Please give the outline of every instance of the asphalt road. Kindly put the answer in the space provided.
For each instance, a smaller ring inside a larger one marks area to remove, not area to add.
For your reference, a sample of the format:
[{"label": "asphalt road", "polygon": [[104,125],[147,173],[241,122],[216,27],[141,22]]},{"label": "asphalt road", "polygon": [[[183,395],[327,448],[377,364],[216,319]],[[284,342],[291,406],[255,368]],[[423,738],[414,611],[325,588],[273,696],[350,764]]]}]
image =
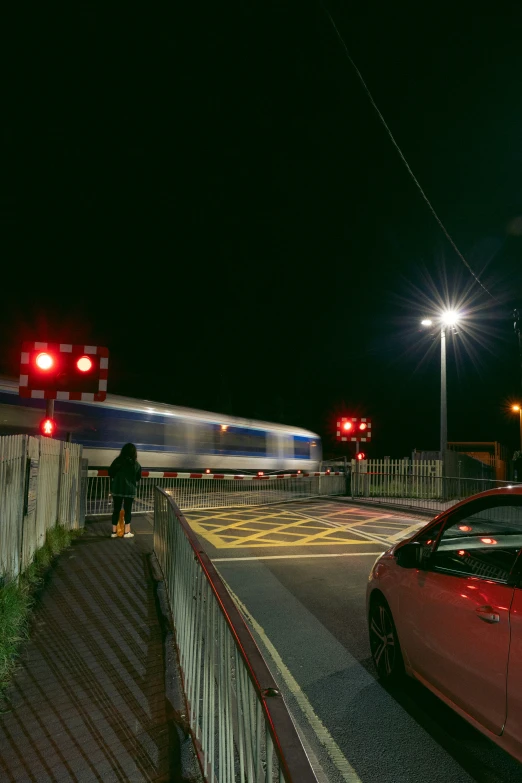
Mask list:
[{"label": "asphalt road", "polygon": [[522,766],[465,722],[417,682],[407,681],[399,690],[387,690],[378,682],[370,656],[365,615],[365,595],[367,576],[376,556],[391,544],[427,521],[398,512],[321,499],[266,507],[191,512],[186,515],[226,583],[242,605],[262,651],[285,696],[317,772],[320,781],[360,783],[467,783],[508,783],[522,781]]}]

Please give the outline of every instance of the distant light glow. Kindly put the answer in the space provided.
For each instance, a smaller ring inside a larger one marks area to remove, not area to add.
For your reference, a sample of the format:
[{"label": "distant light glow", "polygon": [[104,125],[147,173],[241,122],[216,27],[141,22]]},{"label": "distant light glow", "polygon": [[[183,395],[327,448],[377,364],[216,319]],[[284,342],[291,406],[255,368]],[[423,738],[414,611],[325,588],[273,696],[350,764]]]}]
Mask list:
[{"label": "distant light glow", "polygon": [[206,474],[210,474],[210,469],[206,469],[205,472]]},{"label": "distant light glow", "polygon": [[434,322],[430,319],[428,318],[421,320],[421,325],[426,326],[431,326],[433,323]]},{"label": "distant light glow", "polygon": [[222,432],[226,432],[228,428],[228,425],[221,425],[221,430]]},{"label": "distant light glow", "polygon": [[472,531],[472,527],[468,525],[459,525],[459,530],[461,530],[463,532],[470,532]]},{"label": "distant light glow", "polygon": [[519,412],[521,408],[520,409],[520,405],[516,404],[512,406],[512,410],[515,412]]},{"label": "distant light glow", "polygon": [[359,425],[359,429],[364,431],[365,430],[367,429],[367,424],[363,422]]},{"label": "distant light glow", "polygon": [[459,556],[464,556],[465,554],[465,550],[459,550],[458,553]]},{"label": "distant light glow", "polygon": [[348,422],[348,421],[343,424],[343,428],[346,432],[347,431],[351,430],[353,426],[352,422]]},{"label": "distant light glow", "polygon": [[449,310],[442,313],[441,318],[442,322],[446,325],[454,325],[458,321],[460,316],[457,312],[452,310]]},{"label": "distant light glow", "polygon": [[50,354],[46,353],[39,353],[36,358],[36,365],[42,370],[49,370],[53,366],[54,362],[53,358]]},{"label": "distant light glow", "polygon": [[481,541],[482,542],[486,544],[497,544],[497,542],[495,539],[487,537],[485,537],[480,539]]}]

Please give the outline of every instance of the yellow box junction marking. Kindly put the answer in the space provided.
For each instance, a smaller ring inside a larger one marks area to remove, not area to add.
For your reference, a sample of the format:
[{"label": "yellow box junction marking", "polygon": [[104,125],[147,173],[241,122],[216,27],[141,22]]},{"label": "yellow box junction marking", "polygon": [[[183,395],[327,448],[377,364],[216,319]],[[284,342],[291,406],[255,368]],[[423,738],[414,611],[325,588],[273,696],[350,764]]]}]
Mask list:
[{"label": "yellow box junction marking", "polygon": [[288,509],[264,508],[261,514],[261,508],[251,509],[231,509],[213,514],[185,514],[194,532],[205,537],[216,549],[231,548],[285,547],[307,546],[348,545],[359,544],[366,540],[366,536],[354,538],[348,535],[348,530],[357,535],[356,528],[367,523],[385,519],[388,515],[371,516],[371,511],[363,517],[359,512],[352,516],[352,509],[332,511],[331,507],[324,507],[327,512],[319,517],[298,511]]}]

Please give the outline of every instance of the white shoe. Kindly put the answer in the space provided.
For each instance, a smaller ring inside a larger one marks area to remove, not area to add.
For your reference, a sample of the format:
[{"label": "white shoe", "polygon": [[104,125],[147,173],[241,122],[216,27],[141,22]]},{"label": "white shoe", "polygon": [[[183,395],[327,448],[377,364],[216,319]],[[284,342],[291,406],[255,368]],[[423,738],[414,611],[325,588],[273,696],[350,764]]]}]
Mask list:
[{"label": "white shoe", "polygon": [[111,538],[115,538],[117,537],[117,533],[112,533],[111,536]]},{"label": "white shoe", "polygon": [[130,538],[134,537],[134,533],[130,532],[126,533],[125,533],[123,537],[126,538]]}]

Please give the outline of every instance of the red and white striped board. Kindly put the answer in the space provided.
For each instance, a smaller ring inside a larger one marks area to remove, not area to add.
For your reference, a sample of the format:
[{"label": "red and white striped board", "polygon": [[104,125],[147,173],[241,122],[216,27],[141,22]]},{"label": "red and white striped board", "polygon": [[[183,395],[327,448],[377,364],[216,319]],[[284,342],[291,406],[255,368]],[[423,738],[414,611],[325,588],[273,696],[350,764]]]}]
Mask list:
[{"label": "red and white striped board", "polygon": [[[195,479],[220,479],[243,480],[264,480],[313,477],[330,476],[340,476],[344,474],[340,471],[336,472],[331,471],[319,472],[303,472],[299,471],[295,473],[260,475],[241,475],[208,473],[204,472],[200,473],[166,472],[157,471],[142,471],[142,478],[172,478]],[[88,477],[105,477],[109,475],[107,470],[88,470]]]},{"label": "red and white striped board", "polygon": [[[372,424],[371,419],[366,417],[356,418],[348,418],[344,417],[337,421],[337,427],[336,436],[338,441],[345,442],[370,442],[372,438]],[[347,434],[344,433],[343,426],[343,422],[352,422],[356,430]],[[366,426],[363,432],[357,430],[357,423],[365,424]]]},{"label": "red and white striped board", "polygon": [[[19,390],[20,397],[27,398],[67,400],[99,402],[106,400],[107,390],[109,352],[107,348],[99,346],[64,344],[35,341],[35,342],[26,341],[22,345]],[[35,389],[29,387],[30,357],[31,352],[40,350],[54,353],[95,355],[99,356],[99,368],[97,373],[98,381],[98,390],[94,392],[79,392],[55,389]]]}]

